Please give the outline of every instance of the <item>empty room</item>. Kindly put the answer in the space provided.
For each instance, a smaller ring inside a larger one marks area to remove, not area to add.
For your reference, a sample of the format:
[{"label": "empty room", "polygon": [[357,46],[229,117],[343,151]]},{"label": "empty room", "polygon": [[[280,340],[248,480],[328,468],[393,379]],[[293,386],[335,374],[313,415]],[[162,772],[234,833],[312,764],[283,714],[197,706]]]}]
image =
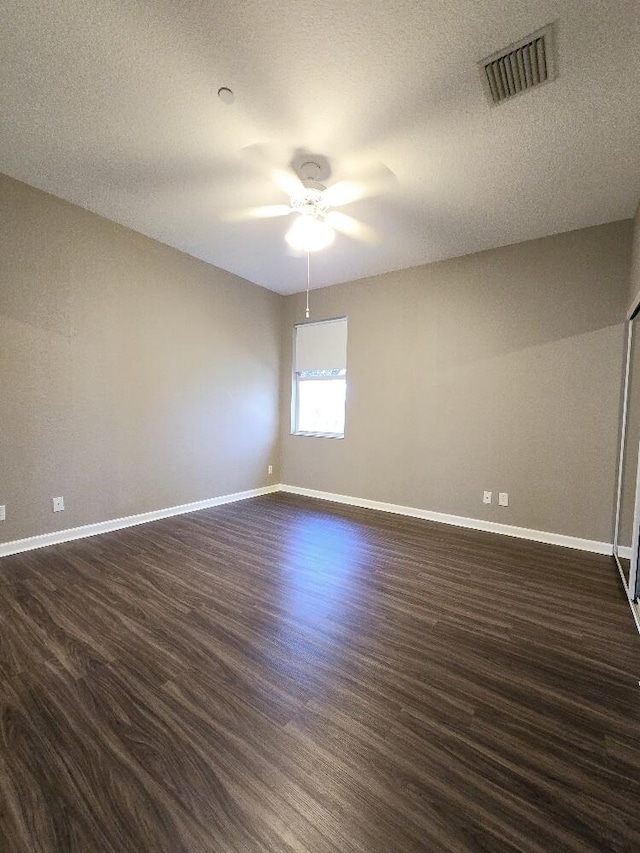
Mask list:
[{"label": "empty room", "polygon": [[582,2],[233,0],[4,0],[0,14],[0,848],[5,853],[633,853],[640,851],[640,190],[640,14],[636,0]]}]

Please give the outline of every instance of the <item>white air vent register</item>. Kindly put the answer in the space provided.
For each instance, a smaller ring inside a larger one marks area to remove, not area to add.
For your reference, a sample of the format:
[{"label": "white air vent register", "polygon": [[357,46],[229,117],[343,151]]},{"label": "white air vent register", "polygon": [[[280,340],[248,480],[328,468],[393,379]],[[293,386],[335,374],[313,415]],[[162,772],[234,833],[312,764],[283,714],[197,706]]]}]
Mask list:
[{"label": "white air vent register", "polygon": [[557,75],[554,24],[549,24],[536,32],[493,54],[479,63],[484,88],[491,105],[497,105],[522,93],[555,79]]}]

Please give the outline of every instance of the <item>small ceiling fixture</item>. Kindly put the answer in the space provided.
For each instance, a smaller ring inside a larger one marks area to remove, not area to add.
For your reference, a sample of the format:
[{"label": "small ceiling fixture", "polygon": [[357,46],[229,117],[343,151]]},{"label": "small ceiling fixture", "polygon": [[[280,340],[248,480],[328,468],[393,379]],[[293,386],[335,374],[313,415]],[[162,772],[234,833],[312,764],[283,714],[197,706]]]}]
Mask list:
[{"label": "small ceiling fixture", "polygon": [[218,91],[218,96],[227,106],[233,103],[235,99],[235,95],[231,89],[227,87],[221,87]]}]

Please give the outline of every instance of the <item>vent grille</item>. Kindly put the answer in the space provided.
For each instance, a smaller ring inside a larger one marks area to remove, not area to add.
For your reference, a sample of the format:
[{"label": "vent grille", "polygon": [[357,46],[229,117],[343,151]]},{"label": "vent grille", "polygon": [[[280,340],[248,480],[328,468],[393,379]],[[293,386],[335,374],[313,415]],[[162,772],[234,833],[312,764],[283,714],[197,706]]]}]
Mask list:
[{"label": "vent grille", "polygon": [[556,70],[553,23],[483,60],[480,64],[483,82],[488,99],[492,105],[497,105],[535,87],[555,79]]}]

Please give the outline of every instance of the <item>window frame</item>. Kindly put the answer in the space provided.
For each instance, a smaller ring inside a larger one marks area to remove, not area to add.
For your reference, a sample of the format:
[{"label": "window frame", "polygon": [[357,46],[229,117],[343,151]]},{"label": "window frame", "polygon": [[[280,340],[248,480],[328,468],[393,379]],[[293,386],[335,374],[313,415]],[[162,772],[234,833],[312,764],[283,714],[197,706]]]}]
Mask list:
[{"label": "window frame", "polygon": [[[310,377],[303,377],[295,370],[296,364],[297,330],[307,324],[303,323],[294,324],[293,331],[291,371],[292,392],[291,397],[291,421],[290,434],[294,436],[335,439],[340,440],[345,438],[347,414],[347,397],[348,391],[347,378],[348,368],[344,368],[343,376],[330,375]],[[299,412],[298,401],[298,386],[300,382],[311,381],[321,381],[334,380],[338,378],[344,378],[345,384],[345,401],[344,428],[342,433],[303,431],[298,429]],[[344,315],[314,322],[320,323],[341,320],[348,321],[348,316]]]}]

